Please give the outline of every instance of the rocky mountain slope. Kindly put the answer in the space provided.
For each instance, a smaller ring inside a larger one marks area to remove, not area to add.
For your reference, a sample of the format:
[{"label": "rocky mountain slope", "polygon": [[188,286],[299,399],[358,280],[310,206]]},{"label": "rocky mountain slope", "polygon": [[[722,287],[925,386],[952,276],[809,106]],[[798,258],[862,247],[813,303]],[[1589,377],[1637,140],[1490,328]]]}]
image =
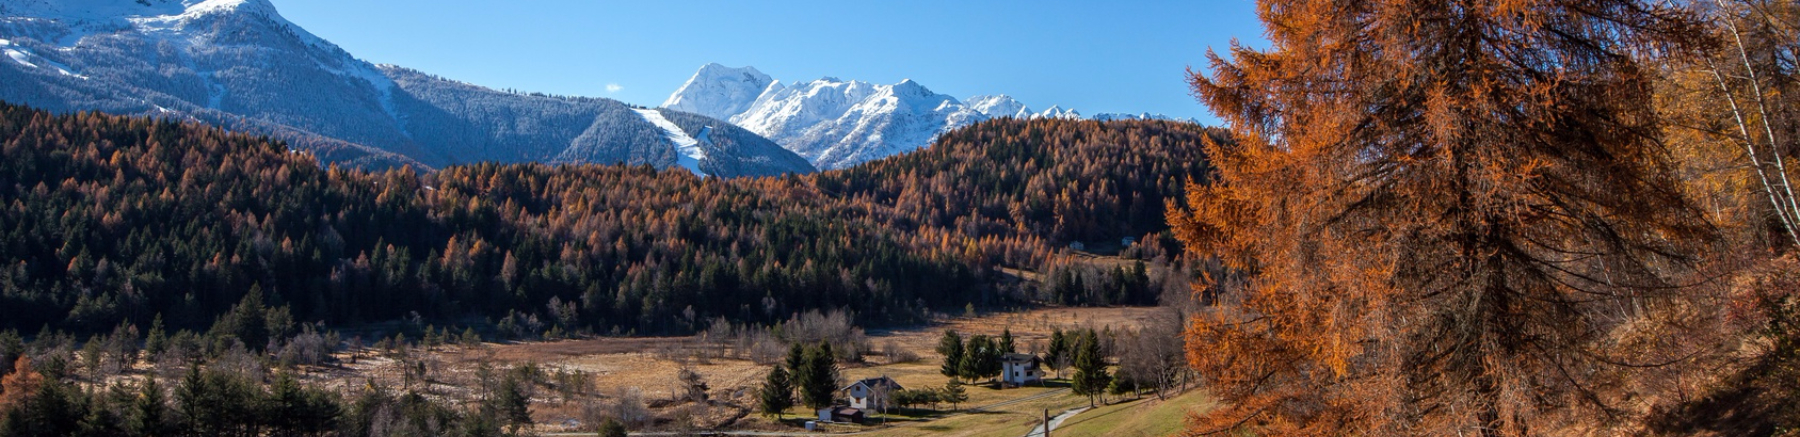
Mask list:
[{"label": "rocky mountain slope", "polygon": [[[740,137],[728,142],[695,143],[692,148],[742,148],[709,153],[683,153],[670,135],[647,114],[610,99],[508,93],[393,66],[369,64],[284,19],[267,0],[0,0],[0,95],[0,99],[61,112],[90,110],[197,120],[275,137],[328,162],[372,168],[406,165],[431,168],[473,162],[622,163],[677,167],[685,157],[701,156],[688,167],[716,176],[768,175],[814,171],[806,161],[762,139]],[[726,126],[723,120],[703,120],[692,123],[695,135],[700,128]]]},{"label": "rocky mountain slope", "polygon": [[837,169],[921,148],[945,132],[993,118],[1082,118],[1078,112],[1054,106],[1040,113],[1005,95],[975,96],[966,101],[934,92],[911,79],[888,85],[827,77],[807,82],[783,83],[751,67],[735,68],[708,63],[663,103],[663,107],[727,120],[750,131],[766,137],[803,157],[821,169]]}]

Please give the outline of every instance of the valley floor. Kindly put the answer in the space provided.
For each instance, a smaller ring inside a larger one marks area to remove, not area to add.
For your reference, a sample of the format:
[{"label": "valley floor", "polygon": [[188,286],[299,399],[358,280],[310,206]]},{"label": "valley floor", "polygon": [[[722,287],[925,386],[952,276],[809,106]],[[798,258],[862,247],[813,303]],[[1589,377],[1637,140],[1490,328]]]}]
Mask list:
[{"label": "valley floor", "polygon": [[[771,420],[754,411],[755,394],[769,367],[752,362],[742,354],[698,337],[664,337],[660,338],[606,338],[506,344],[491,343],[471,348],[444,346],[432,351],[416,351],[403,358],[371,353],[343,357],[344,365],[312,372],[307,379],[348,393],[372,383],[448,399],[475,400],[481,373],[526,364],[538,365],[546,374],[571,373],[591,381],[592,387],[567,394],[540,387],[530,410],[539,433],[592,433],[592,417],[615,412],[619,404],[639,401],[648,408],[648,431],[719,429],[768,433],[804,432],[805,408],[793,408],[780,420]],[[895,347],[917,354],[917,361],[887,362],[885,356],[867,356],[864,363],[844,363],[841,376],[847,381],[886,375],[907,388],[939,387],[948,380],[937,372],[941,358],[933,349],[946,328],[964,333],[997,335],[1004,329],[1011,329],[1022,352],[1043,351],[1053,329],[1086,328],[1124,330],[1146,324],[1161,308],[1054,308],[942,320],[929,326],[869,333],[869,343],[879,350]],[[1055,379],[1044,386],[1001,389],[978,381],[967,386],[968,401],[953,408],[949,404],[870,418],[868,425],[830,424],[823,432],[881,436],[921,435],[1018,437],[1031,432],[1044,417],[1088,406],[1088,398],[1072,394],[1065,383]],[[1151,397],[1103,406],[1069,418],[1052,435],[1161,436],[1178,430],[1187,411],[1209,405],[1205,395],[1196,390],[1164,402]],[[677,375],[684,367],[700,375],[711,388],[708,403],[674,402],[682,387]],[[404,377],[403,368],[416,368],[422,363],[426,369],[425,383]],[[1130,434],[1115,434],[1107,429],[1129,430]]]}]

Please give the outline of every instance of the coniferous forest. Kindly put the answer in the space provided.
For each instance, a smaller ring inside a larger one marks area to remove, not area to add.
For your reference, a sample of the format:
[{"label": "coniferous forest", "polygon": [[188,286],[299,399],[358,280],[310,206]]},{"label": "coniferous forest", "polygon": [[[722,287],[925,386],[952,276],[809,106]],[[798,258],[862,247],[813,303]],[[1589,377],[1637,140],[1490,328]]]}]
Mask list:
[{"label": "coniferous forest", "polygon": [[[780,323],[802,313],[851,314],[864,325],[917,324],[936,312],[1043,301],[1104,304],[1157,302],[1144,281],[1144,261],[1184,271],[1167,247],[1174,242],[1158,219],[1175,189],[1206,172],[1199,145],[1219,132],[1196,125],[1166,122],[993,121],[950,134],[934,148],[854,170],[805,176],[720,179],[643,166],[480,164],[419,173],[407,167],[377,172],[324,165],[277,142],[190,123],[89,113],[62,115],[0,103],[0,185],[3,270],[0,279],[0,435],[494,435],[528,433],[530,388],[548,379],[528,363],[484,383],[477,408],[372,385],[347,392],[302,384],[286,371],[332,362],[348,328],[404,350],[409,335],[429,344],[602,335],[676,334]],[[1116,240],[1129,237],[1154,241],[1128,251],[1141,260],[1131,272],[1069,269],[1064,247],[1081,239]],[[1091,287],[1043,287],[1004,271],[1055,270],[1058,278],[1092,277]],[[138,382],[106,384],[107,376],[128,373],[141,359],[157,369]]]},{"label": "coniferous forest", "polygon": [[1198,144],[1213,131],[1194,125],[1160,122],[994,121],[948,135],[931,149],[840,172],[773,178],[701,179],[680,171],[624,166],[473,165],[420,174],[406,168],[375,172],[323,166],[274,142],[190,124],[87,113],[61,116],[9,105],[0,120],[0,196],[8,206],[0,218],[0,253],[7,254],[0,285],[0,329],[108,332],[121,325],[146,326],[159,315],[170,329],[206,330],[254,290],[271,307],[286,308],[292,321],[351,326],[412,318],[530,338],[547,332],[616,334],[693,332],[718,316],[741,323],[772,323],[810,309],[847,309],[873,324],[921,321],[929,312],[1036,300],[1036,290],[1003,280],[997,268],[1043,268],[1070,242],[1138,237],[1162,232],[1163,200],[1205,171]]}]

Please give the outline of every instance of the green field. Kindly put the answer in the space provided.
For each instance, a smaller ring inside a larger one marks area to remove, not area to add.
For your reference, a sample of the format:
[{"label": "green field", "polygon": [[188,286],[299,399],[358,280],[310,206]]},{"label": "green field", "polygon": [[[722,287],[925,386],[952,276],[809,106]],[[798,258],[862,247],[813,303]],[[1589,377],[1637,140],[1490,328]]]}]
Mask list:
[{"label": "green field", "polygon": [[1216,404],[1210,395],[1200,389],[1161,402],[1154,397],[1096,408],[1069,419],[1051,434],[1056,437],[1164,437],[1174,435],[1182,430],[1186,417],[1193,412],[1200,412],[1213,408]]}]

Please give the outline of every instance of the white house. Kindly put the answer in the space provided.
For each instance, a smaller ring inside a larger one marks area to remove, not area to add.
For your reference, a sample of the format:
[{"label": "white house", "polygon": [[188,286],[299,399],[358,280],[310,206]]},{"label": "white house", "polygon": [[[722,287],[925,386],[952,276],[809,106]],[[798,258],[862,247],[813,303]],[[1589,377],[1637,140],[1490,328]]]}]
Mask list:
[{"label": "white house", "polygon": [[893,392],[904,389],[890,378],[883,376],[881,377],[864,379],[853,383],[841,389],[848,399],[850,407],[867,411],[879,411],[884,410],[889,406],[888,402]]},{"label": "white house", "polygon": [[1035,354],[1009,353],[1002,357],[1003,368],[1002,379],[1003,383],[1018,386],[1041,381],[1043,376],[1040,366],[1040,360]]}]

